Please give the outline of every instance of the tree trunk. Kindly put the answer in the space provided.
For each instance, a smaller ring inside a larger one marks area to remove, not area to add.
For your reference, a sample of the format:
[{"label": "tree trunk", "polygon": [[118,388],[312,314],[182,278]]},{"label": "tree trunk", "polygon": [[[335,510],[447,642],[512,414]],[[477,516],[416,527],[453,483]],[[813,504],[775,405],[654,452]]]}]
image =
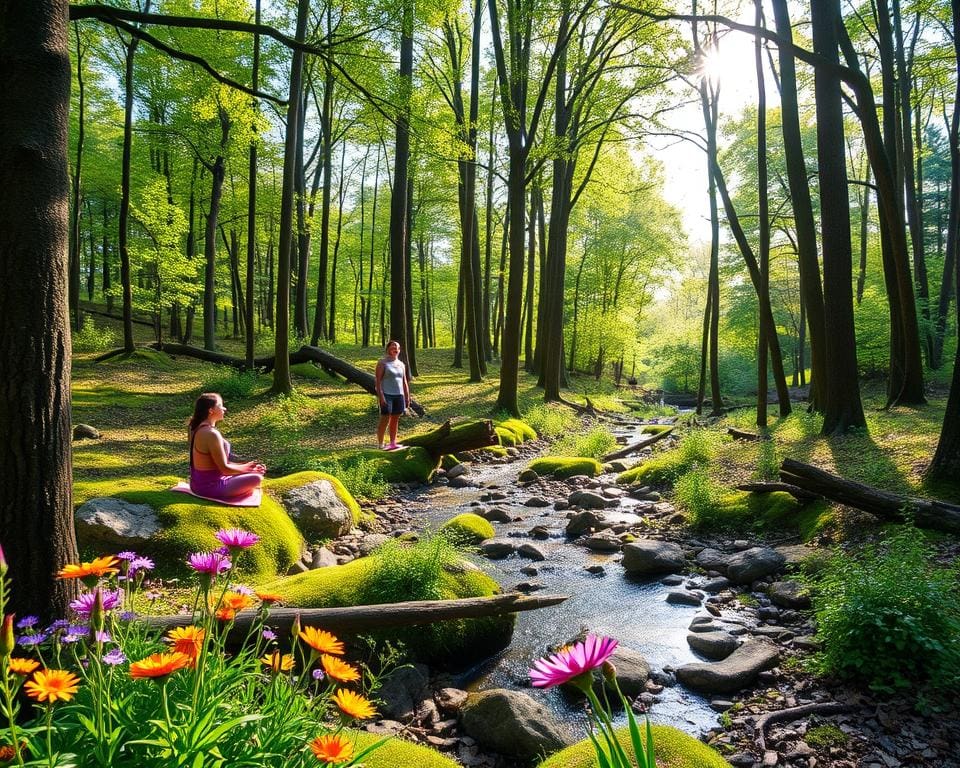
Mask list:
[{"label": "tree trunk", "polygon": [[[820,183],[823,252],[825,341],[825,370],[814,372],[814,384],[821,374],[826,374],[823,408],[824,416],[822,431],[824,435],[842,434],[851,427],[866,427],[859,390],[851,283],[852,261],[840,80],[832,70],[818,67],[815,71],[818,159]],[[837,27],[841,24],[839,0],[823,0],[810,6],[815,51],[832,63],[838,63]],[[808,305],[808,317],[815,310]]]},{"label": "tree trunk", "polygon": [[118,248],[120,256],[120,272],[122,295],[123,331],[123,348],[128,353],[134,351],[132,315],[132,293],[129,252],[127,243],[130,201],[130,172],[132,141],[134,56],[140,40],[132,36],[129,42],[125,43],[124,108],[124,126],[121,171],[121,196],[119,214]]},{"label": "tree trunk", "polygon": [[56,579],[57,570],[78,558],[73,522],[71,449],[70,322],[67,310],[67,282],[69,189],[68,166],[68,114],[71,77],[68,44],[68,4],[60,0],[38,0],[29,3],[3,2],[0,12],[0,67],[5,81],[0,93],[0,313],[7,327],[17,331],[0,335],[0,367],[6,380],[0,396],[0,432],[5,436],[0,451],[3,481],[0,485],[0,530],[13,584],[9,613],[40,615],[42,623],[66,615],[75,589],[70,581]]},{"label": "tree trunk", "polygon": [[[245,308],[246,320],[245,354],[248,365],[252,366],[255,353],[254,310],[254,275],[257,233],[256,210],[257,175],[257,142],[254,134],[249,147],[247,231],[246,274],[246,304]],[[259,90],[260,35],[255,33],[252,69],[252,89]],[[259,26],[261,18],[261,0],[255,0],[255,23]],[[253,110],[257,110],[257,100],[253,99]]]},{"label": "tree trunk", "polygon": [[344,176],[345,156],[347,147],[346,141],[342,141],[341,159],[338,183],[338,210],[337,225],[333,248],[333,254],[330,271],[329,292],[329,325],[327,337],[331,343],[336,343],[336,282],[338,257],[341,240],[343,220],[344,198],[346,191],[346,185]]},{"label": "tree trunk", "polygon": [[70,229],[69,294],[69,303],[73,316],[74,326],[77,331],[82,330],[83,316],[80,310],[81,268],[80,260],[81,244],[80,218],[82,201],[81,197],[82,163],[85,132],[85,85],[83,77],[83,65],[84,49],[81,43],[79,27],[75,27],[76,51],[76,67],[78,87],[78,126],[76,158],[73,179],[73,187]]}]

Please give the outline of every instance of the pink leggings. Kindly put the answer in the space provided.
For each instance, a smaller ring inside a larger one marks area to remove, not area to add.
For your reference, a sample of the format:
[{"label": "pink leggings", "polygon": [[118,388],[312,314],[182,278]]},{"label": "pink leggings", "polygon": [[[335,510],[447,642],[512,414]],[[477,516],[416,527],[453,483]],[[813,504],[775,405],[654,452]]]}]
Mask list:
[{"label": "pink leggings", "polygon": [[248,473],[228,476],[222,475],[219,470],[201,470],[191,469],[190,487],[192,491],[199,495],[212,498],[226,499],[245,496],[260,486],[262,481],[262,475],[255,473]]}]

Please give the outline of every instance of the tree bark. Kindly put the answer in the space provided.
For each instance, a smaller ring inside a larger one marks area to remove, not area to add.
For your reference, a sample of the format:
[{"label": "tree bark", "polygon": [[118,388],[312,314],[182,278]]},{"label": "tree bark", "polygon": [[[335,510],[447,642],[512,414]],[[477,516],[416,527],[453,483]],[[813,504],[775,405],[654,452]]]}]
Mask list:
[{"label": "tree bark", "polygon": [[[255,134],[249,146],[247,232],[246,273],[246,328],[245,351],[247,365],[252,367],[255,353],[254,310],[254,273],[257,233],[256,210],[257,175],[257,142]],[[252,88],[257,91],[259,87],[260,35],[255,34],[252,70]],[[255,0],[255,23],[259,26],[261,19],[261,0]],[[257,109],[257,102],[254,98],[253,106],[255,113]]]},{"label": "tree bark", "polygon": [[4,385],[0,391],[0,431],[4,436],[0,450],[0,529],[13,583],[12,597],[6,611],[23,615],[37,613],[43,622],[65,615],[75,587],[55,577],[58,570],[78,557],[73,521],[71,466],[70,327],[67,304],[69,184],[68,169],[68,114],[71,77],[68,45],[68,4],[59,0],[39,0],[27,3],[5,0],[0,3],[0,65],[5,85],[0,91],[0,313],[9,332],[0,335],[0,368],[4,373]]}]

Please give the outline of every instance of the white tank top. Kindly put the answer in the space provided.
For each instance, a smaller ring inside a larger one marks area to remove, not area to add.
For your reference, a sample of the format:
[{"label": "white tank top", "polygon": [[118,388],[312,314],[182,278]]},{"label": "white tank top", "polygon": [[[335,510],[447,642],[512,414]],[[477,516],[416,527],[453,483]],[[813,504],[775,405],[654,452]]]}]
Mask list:
[{"label": "white tank top", "polygon": [[382,360],[383,374],[381,380],[381,389],[384,394],[395,395],[403,395],[404,391],[405,365],[399,358],[392,361],[388,359]]}]

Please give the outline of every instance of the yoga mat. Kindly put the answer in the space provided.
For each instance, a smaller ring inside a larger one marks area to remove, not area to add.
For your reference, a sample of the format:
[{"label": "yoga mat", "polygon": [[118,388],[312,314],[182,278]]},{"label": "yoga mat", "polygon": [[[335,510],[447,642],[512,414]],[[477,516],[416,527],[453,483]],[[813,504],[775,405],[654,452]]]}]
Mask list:
[{"label": "yoga mat", "polygon": [[256,488],[247,495],[228,499],[224,499],[202,496],[192,491],[188,482],[180,481],[169,490],[185,493],[206,500],[230,506],[245,507],[259,507],[261,503],[262,491],[260,488]]}]

